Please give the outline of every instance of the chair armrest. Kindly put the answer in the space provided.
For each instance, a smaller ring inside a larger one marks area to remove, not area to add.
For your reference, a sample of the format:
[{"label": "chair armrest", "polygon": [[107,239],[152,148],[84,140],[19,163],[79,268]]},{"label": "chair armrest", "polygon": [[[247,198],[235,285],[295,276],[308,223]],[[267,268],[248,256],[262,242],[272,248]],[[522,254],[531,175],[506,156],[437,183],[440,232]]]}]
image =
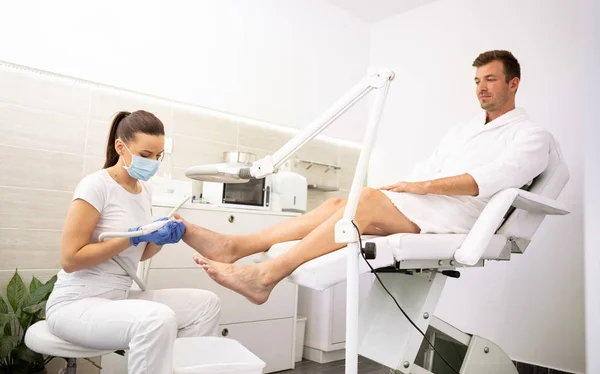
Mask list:
[{"label": "chair armrest", "polygon": [[493,196],[485,207],[461,246],[456,252],[454,256],[457,261],[462,264],[472,266],[476,264],[481,258],[496,231],[501,224],[504,217],[511,206],[520,209],[526,210],[535,214],[546,215],[562,215],[570,213],[557,202],[552,199],[523,190],[514,188],[510,188],[499,192]]}]

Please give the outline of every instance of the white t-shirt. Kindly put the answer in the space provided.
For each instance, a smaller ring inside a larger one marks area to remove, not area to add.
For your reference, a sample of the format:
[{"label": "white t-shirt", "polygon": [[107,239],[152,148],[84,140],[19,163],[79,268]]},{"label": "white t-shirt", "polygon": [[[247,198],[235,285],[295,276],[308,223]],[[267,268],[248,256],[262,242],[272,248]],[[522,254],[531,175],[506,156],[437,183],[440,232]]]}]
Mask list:
[{"label": "white t-shirt", "polygon": [[[91,238],[91,243],[97,243],[100,234],[107,231],[127,232],[129,228],[134,228],[151,222],[151,193],[147,184],[141,181],[142,191],[138,194],[133,194],[127,191],[112,178],[107,171],[103,169],[88,175],[82,179],[76,188],[72,200],[80,199],[86,201],[99,212],[100,216]],[[110,260],[89,268],[67,273],[63,269],[59,272],[55,288],[62,288],[71,285],[97,285],[113,287],[119,289],[128,290],[132,284],[132,278],[111,258]],[[137,247],[131,246],[118,255],[131,271],[135,272],[147,243],[141,242]]]}]

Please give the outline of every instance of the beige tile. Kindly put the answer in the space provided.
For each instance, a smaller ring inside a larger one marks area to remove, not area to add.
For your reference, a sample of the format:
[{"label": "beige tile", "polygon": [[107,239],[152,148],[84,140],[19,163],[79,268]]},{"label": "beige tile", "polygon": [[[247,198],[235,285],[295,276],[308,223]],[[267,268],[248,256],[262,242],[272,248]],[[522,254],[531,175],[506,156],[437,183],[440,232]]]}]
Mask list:
[{"label": "beige tile", "polygon": [[200,139],[176,134],[173,137],[173,167],[182,168],[187,168],[194,165],[217,163],[222,162],[223,156],[223,152],[235,150],[235,145],[231,145],[207,142]]},{"label": "beige tile", "polygon": [[348,191],[341,191],[326,192],[313,190],[309,190],[307,198],[307,210],[312,210],[331,198],[348,198]]},{"label": "beige tile", "polygon": [[216,115],[208,113],[204,110],[190,106],[176,106],[173,111],[173,122],[172,133],[176,134],[198,138],[206,141],[217,142],[232,144],[236,144],[237,138],[238,125],[237,121],[227,118],[217,117]]},{"label": "beige tile", "polygon": [[360,155],[361,149],[347,146],[343,145],[339,145],[339,165],[348,165],[354,168],[357,164]]},{"label": "beige tile", "polygon": [[102,169],[104,165],[105,161],[105,158],[96,157],[92,157],[86,156],[84,159],[84,161],[82,177]]},{"label": "beige tile", "polygon": [[141,94],[137,94],[110,88],[94,88],[92,95],[90,115],[91,119],[103,121],[110,124],[116,113],[123,110],[131,112],[138,110],[144,110],[152,113],[162,122],[165,127],[165,132],[169,135],[171,128],[173,109],[172,104],[166,100],[162,100],[146,96]]},{"label": "beige tile", "polygon": [[327,169],[319,166],[313,166],[307,170],[305,164],[301,164],[291,170],[300,174],[307,178],[307,184],[312,185],[317,185],[323,187],[334,188],[338,188],[338,180],[337,171],[332,169],[326,172],[324,171]]},{"label": "beige tile", "polygon": [[[339,154],[340,160],[340,165],[341,169],[338,172],[338,177],[340,191],[341,190],[349,191],[353,180],[361,150],[357,148],[349,147],[340,144],[340,150]],[[366,186],[366,177],[364,182],[362,186]]]},{"label": "beige tile", "polygon": [[0,185],[12,187],[23,187],[54,190],[69,191],[73,191],[80,179],[83,163],[83,156],[15,147],[5,146],[0,146],[0,176],[1,174]]},{"label": "beige tile", "polygon": [[8,270],[18,268],[37,269],[60,268],[60,255],[61,231],[57,230],[6,229],[0,229],[0,258],[2,258],[2,262],[0,262],[0,270]]},{"label": "beige tile", "polygon": [[110,121],[104,120],[98,120],[90,119],[88,125],[85,146],[85,155],[87,156],[104,157],[106,153],[107,142],[110,129],[111,125]]},{"label": "beige tile", "polygon": [[72,192],[67,192],[36,190],[24,188],[0,187],[0,228],[16,228],[25,229],[29,228],[38,229],[62,229],[63,223],[72,198]]},{"label": "beige tile", "polygon": [[313,139],[297,152],[296,157],[300,158],[300,159],[328,164],[337,165],[338,163],[338,144],[321,139]]},{"label": "beige tile", "polygon": [[3,103],[0,103],[0,144],[27,147],[38,149],[51,150],[69,153],[83,154],[87,120],[82,118]]},{"label": "beige tile", "polygon": [[326,201],[325,193],[320,191],[310,190],[308,191],[307,200],[307,211],[309,211],[313,210],[324,202]]},{"label": "beige tile", "polygon": [[267,150],[271,153],[281,148],[289,140],[294,136],[290,132],[280,131],[266,127],[248,125],[240,122],[238,143],[240,146],[261,149]]},{"label": "beige tile", "polygon": [[43,109],[51,112],[60,113],[82,117],[88,117],[91,92],[91,87],[65,78],[59,78],[44,76],[38,73],[29,72],[16,70],[8,68],[0,68],[0,102],[14,104],[31,108]]},{"label": "beige tile", "polygon": [[273,152],[268,150],[249,147],[243,146],[239,146],[237,149],[238,151],[252,153],[256,155],[256,159],[258,160],[268,155],[272,155]]},{"label": "beige tile", "polygon": [[[44,283],[57,273],[61,269],[51,269],[37,270],[27,269],[26,267],[22,267],[18,269],[18,273],[28,289],[32,278],[34,276],[42,282]],[[6,289],[8,284],[14,275],[16,269],[11,269],[9,270],[0,270],[0,296],[4,297],[6,302]]]}]

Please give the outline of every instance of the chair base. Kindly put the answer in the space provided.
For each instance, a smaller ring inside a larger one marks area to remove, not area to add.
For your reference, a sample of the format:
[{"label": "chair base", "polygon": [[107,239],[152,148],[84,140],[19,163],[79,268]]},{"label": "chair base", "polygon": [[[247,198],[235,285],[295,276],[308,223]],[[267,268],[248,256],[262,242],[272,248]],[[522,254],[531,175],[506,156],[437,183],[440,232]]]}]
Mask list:
[{"label": "chair base", "polygon": [[[435,271],[412,275],[401,273],[378,273],[384,285],[415,324],[425,333],[438,352],[442,354],[455,370],[463,374],[518,374],[513,362],[500,347],[486,339],[468,334],[433,316],[447,277]],[[410,374],[454,373],[439,357],[423,337],[402,314],[392,299],[376,279],[360,312],[359,323],[359,354],[369,359],[395,370],[396,373]]]}]

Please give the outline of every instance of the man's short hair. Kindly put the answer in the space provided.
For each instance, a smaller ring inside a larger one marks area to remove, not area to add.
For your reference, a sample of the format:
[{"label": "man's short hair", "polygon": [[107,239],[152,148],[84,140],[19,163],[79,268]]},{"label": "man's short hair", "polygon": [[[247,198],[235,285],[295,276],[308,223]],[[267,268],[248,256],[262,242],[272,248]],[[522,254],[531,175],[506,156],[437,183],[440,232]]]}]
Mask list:
[{"label": "man's short hair", "polygon": [[483,52],[473,62],[472,66],[477,68],[488,64],[494,61],[502,61],[504,69],[504,73],[506,77],[506,83],[516,77],[520,79],[521,75],[520,69],[520,65],[518,61],[513,55],[510,51],[504,50],[493,50],[491,51]]}]

